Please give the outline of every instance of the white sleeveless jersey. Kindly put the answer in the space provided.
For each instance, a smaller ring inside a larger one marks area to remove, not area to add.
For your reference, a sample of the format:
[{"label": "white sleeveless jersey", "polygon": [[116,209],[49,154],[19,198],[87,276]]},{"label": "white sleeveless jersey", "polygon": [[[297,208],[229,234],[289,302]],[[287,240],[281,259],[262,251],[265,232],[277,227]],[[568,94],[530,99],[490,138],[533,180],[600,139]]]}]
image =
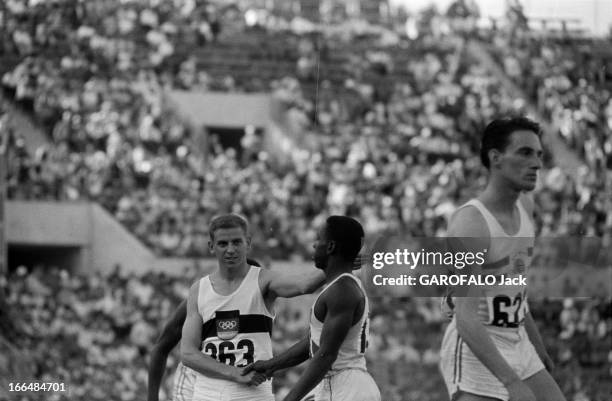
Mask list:
[{"label": "white sleeveless jersey", "polygon": [[[222,363],[238,367],[244,367],[257,360],[266,360],[272,358],[272,349],[271,334],[274,315],[266,306],[259,284],[260,267],[250,266],[249,271],[238,288],[230,295],[220,295],[213,289],[209,275],[200,279],[197,307],[203,321],[202,333],[201,352],[213,358]],[[196,380],[196,388],[203,389],[225,388],[234,384],[224,380],[211,378],[198,374]],[[257,387],[257,391],[262,390],[271,394],[271,385],[268,381]]]},{"label": "white sleeveless jersey", "polygon": [[318,321],[314,313],[314,307],[320,296],[339,279],[346,276],[356,281],[363,293],[365,298],[365,304],[363,314],[359,320],[349,330],[346,337],[341,346],[337,358],[330,369],[332,374],[345,369],[357,369],[366,371],[366,367],[365,352],[368,345],[369,335],[369,304],[367,296],[359,279],[352,274],[348,273],[344,273],[339,276],[330,283],[320,292],[311,308],[310,321],[310,356],[312,357],[320,347],[320,338],[323,326],[323,322]]},{"label": "white sleeveless jersey", "polygon": [[[482,268],[483,274],[489,274],[497,276],[503,275],[510,278],[525,275],[531,264],[535,239],[534,225],[519,199],[516,203],[519,211],[520,221],[518,232],[514,235],[508,235],[488,209],[478,199],[472,199],[458,209],[471,205],[476,207],[483,217],[489,230],[490,244]],[[525,286],[505,286],[494,285],[483,287],[485,295],[479,299],[478,316],[486,326],[517,329],[523,322],[527,308],[526,290]],[[446,300],[447,305],[453,308],[452,297],[448,296]]]}]

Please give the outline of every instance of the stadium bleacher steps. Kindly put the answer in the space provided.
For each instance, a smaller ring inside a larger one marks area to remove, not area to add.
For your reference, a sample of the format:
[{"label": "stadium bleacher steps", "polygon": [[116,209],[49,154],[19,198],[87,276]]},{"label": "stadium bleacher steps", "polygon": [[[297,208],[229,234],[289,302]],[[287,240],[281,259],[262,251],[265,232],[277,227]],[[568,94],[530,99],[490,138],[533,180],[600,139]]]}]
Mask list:
[{"label": "stadium bleacher steps", "polygon": [[0,102],[6,110],[10,118],[9,124],[13,128],[15,136],[24,138],[25,146],[29,153],[32,154],[40,147],[49,143],[49,139],[48,138],[40,127],[32,121],[32,117],[18,107],[16,105],[13,101],[9,100],[4,93],[0,89]]},{"label": "stadium bleacher steps", "polygon": [[[528,96],[515,84],[506,75],[499,64],[497,63],[487,49],[487,47],[478,41],[472,40],[467,47],[468,51],[473,57],[477,59],[492,73],[500,80],[508,92],[512,94],[517,98],[528,99]],[[551,150],[555,158],[555,164],[574,176],[578,173],[578,167],[582,164],[576,154],[570,150],[566,144],[555,134],[545,135],[543,140]],[[537,108],[530,101],[527,108],[530,116],[535,116],[536,120],[541,122],[545,133],[549,133],[553,130],[551,125],[537,110]]]}]

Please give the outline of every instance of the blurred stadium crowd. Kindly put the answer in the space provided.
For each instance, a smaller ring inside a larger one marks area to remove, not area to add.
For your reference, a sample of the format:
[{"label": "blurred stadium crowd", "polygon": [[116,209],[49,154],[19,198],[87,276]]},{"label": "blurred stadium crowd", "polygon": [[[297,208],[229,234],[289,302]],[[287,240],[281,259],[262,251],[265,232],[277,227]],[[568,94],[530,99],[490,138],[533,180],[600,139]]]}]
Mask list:
[{"label": "blurred stadium crowd", "polygon": [[[194,1],[42,1],[10,0],[4,4],[0,48],[3,94],[26,111],[48,135],[48,145],[27,150],[24,139],[10,132],[8,196],[17,200],[93,200],[100,203],[147,245],[163,256],[200,256],[206,251],[208,221],[215,214],[231,211],[246,215],[253,227],[254,255],[272,259],[306,258],[318,224],[330,213],[357,216],[370,236],[401,231],[420,236],[442,235],[448,215],[483,186],[485,177],[477,156],[479,131],[495,116],[529,112],[531,104],[576,155],[581,165],[574,172],[561,169],[549,155],[537,192],[540,235],[581,235],[601,237],[604,245],[612,245],[612,102],[598,59],[580,60],[596,43],[583,39],[553,39],[531,32],[515,9],[495,28],[483,32],[472,24],[478,11],[454,4],[446,13],[428,9],[406,23],[400,18],[385,26],[350,20],[313,33],[310,21],[255,10],[247,4]],[[67,378],[75,395],[98,399],[133,399],[144,393],[146,351],[163,319],[182,296],[195,271],[178,280],[156,275],[124,278],[74,275],[56,270],[33,269],[29,274],[20,269],[9,278],[10,302],[26,317],[23,340],[36,360],[38,378]],[[386,400],[441,400],[445,397],[435,367],[443,322],[437,303],[426,300],[381,299],[372,312],[373,337],[369,355]],[[301,132],[301,150],[282,160],[264,151],[259,133],[247,132],[238,151],[213,142],[203,154],[194,130],[164,104],[163,91],[175,88],[196,91],[271,91],[284,110],[287,130]],[[561,366],[556,374],[571,401],[609,401],[610,388],[601,385],[611,374],[612,317],[609,300],[566,303],[552,301],[532,307]],[[203,49],[234,46],[252,65],[250,76],[235,75],[232,70],[208,71],[199,55]],[[306,325],[304,313],[290,306],[281,310],[275,338],[280,349],[296,340]],[[486,64],[467,49],[470,41],[485,47],[524,96],[512,94]],[[298,374],[292,371],[276,382],[281,392]]]},{"label": "blurred stadium crowd", "polygon": [[[12,313],[19,317],[12,340],[28,352],[27,359],[29,366],[40,381],[63,381],[70,387],[69,396],[40,394],[40,400],[86,399],[93,400],[142,400],[146,393],[148,351],[158,333],[161,323],[186,295],[189,285],[197,276],[197,271],[189,269],[179,278],[152,273],[139,277],[115,273],[105,277],[98,274],[76,274],[47,266],[39,266],[30,270],[20,266],[8,279],[8,301],[13,307]],[[383,399],[387,401],[417,400],[430,401],[446,400],[447,396],[437,367],[441,339],[447,319],[441,315],[438,298],[375,298],[371,311],[371,334],[367,356],[370,370],[383,392]],[[612,306],[606,299],[532,301],[531,307],[548,349],[557,364],[554,374],[569,401],[608,401],[612,383],[609,379],[612,374]],[[306,334],[309,299],[280,300],[273,336],[275,352],[287,349]],[[274,380],[275,393],[280,400],[299,376],[301,369],[294,369],[283,373]],[[159,398],[164,401],[171,390],[173,369],[178,361],[177,350],[169,357],[166,379]]]},{"label": "blurred stadium crowd", "polygon": [[[78,2],[66,1],[40,2],[26,9],[20,1],[7,2],[6,18],[9,35],[3,35],[2,52],[18,61],[1,79],[5,91],[34,114],[51,135],[49,144],[29,153],[16,137],[10,159],[9,197],[15,199],[94,199],[103,205],[143,241],[163,255],[201,256],[211,214],[230,210],[244,214],[252,221],[256,248],[276,259],[304,255],[313,235],[311,225],[330,212],[344,212],[359,217],[370,234],[407,230],[418,235],[438,235],[444,228],[446,215],[483,185],[484,174],[475,155],[479,131],[493,116],[526,111],[529,99],[516,98],[465,49],[465,40],[441,14],[424,13],[419,21],[418,36],[411,40],[390,30],[376,32],[348,24],[343,31],[322,32],[317,38],[269,18],[256,27],[246,27],[235,6],[220,11],[210,4],[183,2]],[[533,51],[544,66],[515,74],[522,77],[534,74],[531,84],[539,85],[540,103],[576,152],[584,157],[584,165],[573,175],[553,166],[541,174],[542,235],[583,234],[601,236],[609,244],[612,234],[612,199],[603,195],[612,188],[610,170],[612,163],[612,108],[609,93],[580,68],[565,61],[568,49],[530,35]],[[272,89],[288,110],[289,126],[301,129],[310,149],[286,161],[273,160],[261,147],[261,139],[254,134],[244,138],[242,153],[212,145],[205,156],[198,148],[192,132],[173,111],[163,107],[162,90],[170,88],[237,91],[263,88]],[[276,41],[288,41],[287,49],[298,46],[294,64],[253,88],[229,75],[210,77],[188,49],[206,47],[206,43],[246,34],[269,49],[268,34]],[[344,47],[349,58],[318,81],[316,105],[312,96],[312,74],[304,73],[307,54],[325,63]],[[520,39],[513,40],[517,47],[498,45],[508,53],[504,64],[512,77],[512,60],[522,56]],[[508,30],[500,29],[492,41],[510,36]],[[544,80],[539,74],[548,73],[547,64],[556,67]],[[520,27],[511,30],[519,39]]]}]

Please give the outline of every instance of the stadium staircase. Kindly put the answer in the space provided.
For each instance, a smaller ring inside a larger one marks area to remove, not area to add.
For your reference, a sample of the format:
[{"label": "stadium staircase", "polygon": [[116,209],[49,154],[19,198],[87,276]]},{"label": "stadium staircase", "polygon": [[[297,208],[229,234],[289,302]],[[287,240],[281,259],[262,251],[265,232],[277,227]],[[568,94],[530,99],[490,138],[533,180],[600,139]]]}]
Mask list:
[{"label": "stadium staircase", "polygon": [[547,145],[551,150],[555,161],[555,165],[560,167],[571,175],[576,176],[579,168],[583,163],[579,158],[559,137],[554,131],[551,123],[542,115],[538,111],[536,106],[529,100],[529,96],[506,75],[500,65],[489,51],[486,45],[481,42],[474,40],[470,40],[468,47],[468,51],[472,57],[479,60],[490,72],[496,76],[508,92],[512,94],[516,98],[528,99],[528,113],[533,116],[538,121],[543,122],[544,131],[548,134],[544,137]]},{"label": "stadium staircase", "polygon": [[23,110],[14,102],[8,99],[0,89],[0,103],[7,112],[10,118],[9,123],[15,136],[23,138],[26,148],[31,155],[40,147],[49,143],[48,137],[40,126],[34,121],[33,117]]}]

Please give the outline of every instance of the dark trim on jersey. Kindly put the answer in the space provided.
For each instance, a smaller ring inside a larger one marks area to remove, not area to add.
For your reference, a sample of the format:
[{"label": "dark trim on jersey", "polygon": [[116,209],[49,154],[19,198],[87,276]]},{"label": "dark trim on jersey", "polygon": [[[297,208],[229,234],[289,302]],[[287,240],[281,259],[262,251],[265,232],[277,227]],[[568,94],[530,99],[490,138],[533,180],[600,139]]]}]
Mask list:
[{"label": "dark trim on jersey", "polygon": [[363,324],[361,328],[360,337],[360,353],[365,353],[366,347],[367,346],[365,330],[366,330],[367,319],[365,319]]},{"label": "dark trim on jersey", "polygon": [[[250,315],[239,315],[239,333],[268,333],[271,337],[272,333],[273,319],[267,316],[258,314],[254,314]],[[203,341],[209,338],[218,336],[217,330],[216,319],[214,318],[204,323],[202,327],[202,333],[201,340]]]},{"label": "dark trim on jersey", "polygon": [[534,248],[532,247],[528,247],[527,252],[528,256],[530,256],[530,258],[533,254],[533,252]]},{"label": "dark trim on jersey", "polygon": [[458,334],[457,335],[455,350],[454,355],[455,353],[454,361],[453,380],[454,383],[458,382],[457,381],[457,369],[458,357],[458,353],[460,338]]},{"label": "dark trim on jersey", "polygon": [[185,365],[182,365],[181,368],[181,373],[180,371],[181,376],[180,380],[177,386],[176,395],[177,399],[182,398],[180,399],[184,399],[183,394],[183,390],[186,378],[186,376]]},{"label": "dark trim on jersey", "polygon": [[460,384],[462,373],[462,355],[463,341],[461,337],[457,333],[457,337],[455,351],[454,369],[453,376],[453,383]]}]

